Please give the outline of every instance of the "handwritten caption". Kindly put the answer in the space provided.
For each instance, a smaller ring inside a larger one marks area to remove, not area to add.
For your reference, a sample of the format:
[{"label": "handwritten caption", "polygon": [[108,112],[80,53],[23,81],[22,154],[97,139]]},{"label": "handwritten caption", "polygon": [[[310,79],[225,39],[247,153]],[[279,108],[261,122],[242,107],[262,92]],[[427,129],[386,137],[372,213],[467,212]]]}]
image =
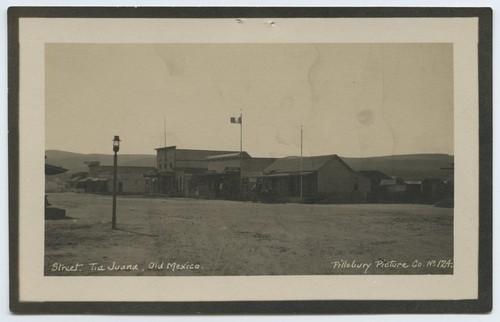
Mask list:
[{"label": "handwritten caption", "polygon": [[173,272],[180,271],[192,271],[203,270],[203,266],[197,263],[190,263],[189,261],[183,262],[154,262],[152,261],[144,265],[133,263],[120,263],[114,261],[110,263],[101,263],[97,262],[85,263],[74,263],[70,264],[58,263],[53,263],[50,267],[51,272],[80,272],[84,271],[97,272],[122,271],[144,271],[148,270],[153,271],[169,271]]},{"label": "handwritten caption", "polygon": [[403,270],[432,268],[439,269],[453,269],[453,260],[449,259],[442,259],[422,261],[420,260],[405,261],[389,260],[377,260],[369,262],[363,262],[355,260],[346,260],[342,259],[337,261],[333,261],[330,263],[333,270],[344,270],[361,271],[366,274],[375,269],[382,270],[386,270],[403,269]]}]

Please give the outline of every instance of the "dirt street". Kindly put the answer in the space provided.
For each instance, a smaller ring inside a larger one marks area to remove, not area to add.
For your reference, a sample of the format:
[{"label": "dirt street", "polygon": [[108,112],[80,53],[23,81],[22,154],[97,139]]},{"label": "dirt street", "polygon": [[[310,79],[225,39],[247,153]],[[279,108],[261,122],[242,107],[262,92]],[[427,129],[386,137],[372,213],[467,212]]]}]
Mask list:
[{"label": "dirt street", "polygon": [[52,206],[66,209],[68,220],[45,220],[45,275],[52,275],[237,275],[398,274],[453,274],[453,209],[439,208],[428,205],[397,205],[393,204],[339,205],[267,204],[260,203],[172,198],[117,197],[117,230],[111,230],[112,196],[70,193],[52,193],[47,195]]}]

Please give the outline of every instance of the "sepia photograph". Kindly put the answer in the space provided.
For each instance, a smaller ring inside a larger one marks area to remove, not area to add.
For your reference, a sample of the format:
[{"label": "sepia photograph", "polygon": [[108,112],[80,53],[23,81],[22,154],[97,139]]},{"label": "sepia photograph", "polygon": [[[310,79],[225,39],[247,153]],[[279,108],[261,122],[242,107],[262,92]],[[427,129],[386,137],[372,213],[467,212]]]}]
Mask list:
[{"label": "sepia photograph", "polygon": [[11,311],[29,313],[165,313],[169,314],[230,313],[402,313],[487,312],[491,310],[491,196],[491,12],[486,8],[422,9],[342,8],[9,8],[9,158]]},{"label": "sepia photograph", "polygon": [[64,44],[45,44],[45,155],[45,275],[272,275],[355,274],[453,274],[453,46],[447,44]]}]

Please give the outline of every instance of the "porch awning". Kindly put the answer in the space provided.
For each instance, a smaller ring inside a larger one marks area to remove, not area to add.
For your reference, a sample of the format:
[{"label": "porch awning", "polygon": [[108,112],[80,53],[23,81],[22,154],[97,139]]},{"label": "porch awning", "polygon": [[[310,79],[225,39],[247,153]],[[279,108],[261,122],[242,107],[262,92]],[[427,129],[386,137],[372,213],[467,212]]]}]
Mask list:
[{"label": "porch awning", "polygon": [[146,178],[155,178],[159,175],[158,174],[157,172],[145,172],[147,173],[143,173],[143,177]]},{"label": "porch awning", "polygon": [[171,171],[172,172],[159,172],[156,174],[160,177],[170,177],[175,176],[175,172]]},{"label": "porch awning", "polygon": [[84,181],[101,182],[109,180],[106,178],[92,177],[89,177],[85,178],[79,181]]}]

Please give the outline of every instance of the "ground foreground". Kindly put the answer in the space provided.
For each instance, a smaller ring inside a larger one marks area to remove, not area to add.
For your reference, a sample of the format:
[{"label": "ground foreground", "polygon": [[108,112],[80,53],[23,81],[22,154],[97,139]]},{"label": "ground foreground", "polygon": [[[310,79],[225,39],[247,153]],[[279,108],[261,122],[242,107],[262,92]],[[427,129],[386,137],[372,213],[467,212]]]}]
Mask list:
[{"label": "ground foreground", "polygon": [[45,275],[54,275],[277,275],[350,274],[453,274],[453,209],[421,205],[323,205],[275,204],[172,198],[166,199],[119,197],[117,203],[117,230],[111,230],[111,197],[77,193],[54,193],[47,196],[55,207],[65,208],[69,220],[45,220]]}]

